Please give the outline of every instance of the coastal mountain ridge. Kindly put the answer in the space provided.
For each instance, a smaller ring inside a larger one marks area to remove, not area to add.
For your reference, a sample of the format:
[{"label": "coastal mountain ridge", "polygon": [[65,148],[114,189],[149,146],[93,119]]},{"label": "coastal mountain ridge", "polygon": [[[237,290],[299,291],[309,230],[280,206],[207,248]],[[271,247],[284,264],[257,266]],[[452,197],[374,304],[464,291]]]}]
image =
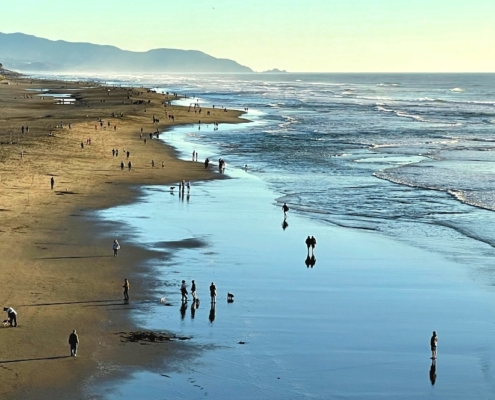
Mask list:
[{"label": "coastal mountain ridge", "polygon": [[228,59],[216,58],[200,51],[194,50],[164,49],[166,48],[154,49],[144,52],[127,51],[114,46],[77,42],[69,42],[61,40],[55,41],[21,33],[6,34],[0,32],[0,58],[5,66],[16,71],[28,72],[109,72],[130,73],[134,72],[147,73],[177,72],[186,73],[234,73],[253,72],[250,68]]}]

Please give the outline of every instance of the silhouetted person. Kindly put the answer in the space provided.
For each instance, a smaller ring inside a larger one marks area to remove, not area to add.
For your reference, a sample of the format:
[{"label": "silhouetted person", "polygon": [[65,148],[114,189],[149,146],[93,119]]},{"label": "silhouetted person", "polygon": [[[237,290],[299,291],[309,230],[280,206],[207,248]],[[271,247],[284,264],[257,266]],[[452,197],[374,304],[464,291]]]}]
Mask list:
[{"label": "silhouetted person", "polygon": [[51,177],[50,182],[51,186],[51,190],[53,190],[55,181],[54,182],[54,177]]},{"label": "silhouetted person", "polygon": [[128,163],[128,170],[131,171],[132,165],[130,160]]},{"label": "silhouetted person", "polygon": [[214,283],[215,282],[212,282],[209,288],[210,291],[211,303],[216,303],[216,287]]},{"label": "silhouetted person", "polygon": [[432,362],[430,369],[429,374],[430,381],[432,386],[435,384],[437,376],[436,373],[436,359],[433,359]]},{"label": "silhouetted person", "polygon": [[309,251],[311,244],[311,239],[309,235],[305,241],[307,248],[308,254],[309,256]]},{"label": "silhouetted person", "polygon": [[128,150],[126,154],[127,157],[126,158],[128,159],[130,155],[130,153]]},{"label": "silhouetted person", "polygon": [[73,331],[69,336],[68,342],[70,346],[70,354],[75,357],[77,354],[77,350],[79,342],[78,335],[76,334],[76,330],[73,330]]},{"label": "silhouetted person", "polygon": [[208,168],[209,162],[209,158],[206,158],[204,163],[205,167],[205,169]]},{"label": "silhouetted person", "polygon": [[188,294],[187,287],[185,280],[182,280],[181,289],[180,288],[181,294],[181,298],[182,302],[186,302],[188,300],[187,295]]},{"label": "silhouetted person", "polygon": [[432,356],[431,359],[434,360],[436,359],[437,355],[437,349],[438,337],[436,331],[433,331],[433,333],[430,339],[430,344]]},{"label": "silhouetted person", "polygon": [[123,170],[125,166],[123,161],[122,160],[120,167],[121,165],[121,170]]},{"label": "silhouetted person", "polygon": [[289,208],[285,202],[282,207],[284,214],[284,218],[288,217],[287,216],[287,212],[289,211]]},{"label": "silhouetted person", "polygon": [[193,299],[193,303],[197,302],[196,301],[196,285],[194,280],[192,280],[191,288],[191,292]]},{"label": "silhouetted person", "polygon": [[311,236],[311,243],[312,253],[314,253],[314,251],[316,244],[316,240],[314,236]]},{"label": "silhouetted person", "polygon": [[128,301],[129,299],[129,291],[130,285],[128,280],[127,277],[124,281],[124,285],[123,286],[124,290],[123,295],[124,293],[124,300]]},{"label": "silhouetted person", "polygon": [[215,319],[215,303],[212,303],[211,306],[209,315],[209,319],[210,323],[213,323]]},{"label": "silhouetted person", "polygon": [[282,223],[282,228],[285,232],[286,229],[286,227],[287,229],[289,225],[285,219],[284,220]]}]

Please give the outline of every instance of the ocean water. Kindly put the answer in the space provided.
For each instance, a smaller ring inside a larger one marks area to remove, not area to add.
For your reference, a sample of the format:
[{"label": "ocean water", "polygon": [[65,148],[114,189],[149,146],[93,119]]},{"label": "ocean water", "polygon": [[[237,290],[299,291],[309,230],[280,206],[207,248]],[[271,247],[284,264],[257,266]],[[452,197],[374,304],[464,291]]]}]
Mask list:
[{"label": "ocean water", "polygon": [[[193,77],[141,77],[140,83],[199,97],[201,104],[240,108],[249,107],[248,117],[257,122],[241,129],[211,131],[204,127],[202,131],[191,130],[186,139],[192,146],[209,145],[209,151],[224,158],[234,168],[245,165],[280,195],[279,202],[286,201],[294,210],[330,224],[374,230],[424,246],[431,244],[437,252],[446,235],[450,240],[463,241],[468,237],[489,244],[488,253],[495,242],[495,235],[490,226],[495,215],[495,184],[493,167],[495,143],[495,74],[358,74],[354,75],[338,74],[260,74],[256,75]],[[428,235],[427,243],[419,243],[417,237]],[[443,251],[452,252],[450,245]]]},{"label": "ocean water", "polygon": [[[219,131],[206,124],[176,128],[161,135],[162,140],[177,148],[182,158],[189,159],[194,149],[203,160],[226,159],[228,180],[194,183],[189,199],[170,194],[167,188],[143,188],[143,197],[138,204],[102,211],[98,217],[124,223],[136,242],[174,255],[168,264],[150,263],[164,289],[150,292],[150,298],[168,297],[174,308],[149,305],[134,317],[145,329],[166,329],[193,336],[195,343],[216,348],[201,353],[179,372],[164,370],[167,375],[138,371],[125,383],[107,383],[100,388],[108,399],[135,398],[258,398],[262,399],[343,398],[491,398],[495,390],[491,366],[495,360],[493,309],[495,301],[493,268],[495,207],[495,74],[255,74],[219,76],[156,76],[100,77],[111,84],[137,84],[188,95],[178,103],[244,109],[252,124],[220,125]],[[192,318],[190,306],[183,309],[177,288],[170,287],[170,282],[195,279],[202,289],[202,303]],[[437,365],[438,380],[431,386],[428,341],[431,330],[438,329],[445,350]],[[305,267],[306,250],[303,239],[309,234],[317,236],[317,264],[313,269]],[[207,286],[214,279],[222,298],[213,311],[207,300]],[[284,231],[281,206],[284,201],[290,206],[288,225]],[[193,239],[199,244],[194,248],[181,248],[178,242]],[[228,305],[224,298],[228,290],[236,293],[236,302]]]}]

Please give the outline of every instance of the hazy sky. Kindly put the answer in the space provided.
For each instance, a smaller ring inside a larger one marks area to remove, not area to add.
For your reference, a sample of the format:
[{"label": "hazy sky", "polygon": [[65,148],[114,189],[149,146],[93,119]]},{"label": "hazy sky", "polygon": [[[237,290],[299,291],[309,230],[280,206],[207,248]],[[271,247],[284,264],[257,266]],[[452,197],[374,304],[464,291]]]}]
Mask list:
[{"label": "hazy sky", "polygon": [[473,72],[495,72],[495,0],[145,0],[10,0],[0,15],[0,31],[6,33],[21,32],[47,38],[115,45],[126,50],[143,51],[154,48],[172,48],[201,50],[216,57],[229,58],[258,71],[276,67],[293,71],[324,72],[396,71]]}]

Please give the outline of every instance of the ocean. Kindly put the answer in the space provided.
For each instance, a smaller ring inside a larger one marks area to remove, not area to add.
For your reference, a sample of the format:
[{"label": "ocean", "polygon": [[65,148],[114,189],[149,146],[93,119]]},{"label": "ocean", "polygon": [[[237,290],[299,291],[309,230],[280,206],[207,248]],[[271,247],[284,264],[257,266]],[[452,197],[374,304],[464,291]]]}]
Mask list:
[{"label": "ocean", "polygon": [[[98,218],[121,222],[137,243],[174,255],[170,263],[149,262],[164,289],[149,291],[152,298],[168,297],[177,310],[157,305],[147,306],[134,317],[145,329],[167,329],[192,336],[203,348],[195,359],[163,376],[154,372],[135,371],[127,382],[103,384],[104,398],[257,398],[261,399],[334,398],[338,399],[429,398],[492,398],[495,390],[491,366],[494,360],[493,326],[495,233],[492,227],[495,220],[495,74],[246,74],[242,75],[163,75],[98,77],[107,84],[136,85],[188,95],[177,104],[247,109],[245,116],[251,123],[232,125],[221,124],[218,130],[204,124],[175,128],[162,134],[161,139],[176,148],[181,158],[190,159],[193,150],[199,153],[199,161],[225,159],[227,180],[193,183],[190,199],[169,194],[168,188],[145,187],[139,203],[101,211]],[[200,281],[204,302],[193,316],[181,306],[178,288],[181,279]],[[440,332],[440,350],[438,373],[429,359],[429,336],[434,328]],[[318,239],[314,269],[305,266],[307,234]],[[207,287],[213,279],[221,289],[222,301],[212,310],[207,299]],[[172,243],[194,239],[198,246],[180,248]],[[290,208],[286,226],[280,208],[285,201]],[[233,305],[225,302],[227,290],[236,293]]]}]

